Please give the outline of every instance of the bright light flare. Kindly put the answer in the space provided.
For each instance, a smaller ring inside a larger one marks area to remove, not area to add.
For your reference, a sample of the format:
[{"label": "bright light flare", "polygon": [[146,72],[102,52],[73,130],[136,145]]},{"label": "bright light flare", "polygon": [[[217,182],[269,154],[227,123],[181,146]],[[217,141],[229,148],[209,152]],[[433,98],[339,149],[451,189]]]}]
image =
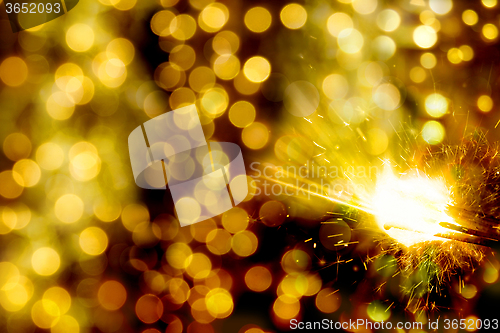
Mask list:
[{"label": "bright light flare", "polygon": [[421,172],[414,170],[410,173],[405,173],[398,178],[388,166],[377,182],[373,199],[373,206],[378,226],[399,243],[409,247],[415,244],[427,241],[445,241],[449,240],[435,235],[450,235],[456,232],[443,227],[438,224],[444,222],[457,224],[446,212],[446,208],[451,202],[449,190],[443,182],[437,179],[430,179]]}]

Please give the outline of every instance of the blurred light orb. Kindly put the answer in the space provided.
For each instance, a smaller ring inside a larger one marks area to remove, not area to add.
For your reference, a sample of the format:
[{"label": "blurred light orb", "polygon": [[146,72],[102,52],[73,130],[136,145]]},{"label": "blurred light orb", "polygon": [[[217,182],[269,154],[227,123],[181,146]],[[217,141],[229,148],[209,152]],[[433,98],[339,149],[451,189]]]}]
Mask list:
[{"label": "blurred light orb", "polygon": [[377,36],[372,42],[372,47],[376,54],[378,59],[381,61],[385,61],[392,57],[395,54],[396,50],[396,44],[393,39],[387,36]]},{"label": "blurred light orb", "polygon": [[337,43],[340,49],[344,52],[349,54],[353,54],[359,52],[363,46],[364,42],[363,35],[357,30],[352,28],[348,28],[341,31],[338,36]]},{"label": "blurred light orb", "polygon": [[212,264],[210,259],[205,254],[201,253],[194,253],[185,260],[189,262],[186,266],[186,272],[191,278],[196,279],[202,279],[206,278],[210,275],[212,268]]},{"label": "blurred light orb", "polygon": [[89,151],[84,151],[71,158],[69,167],[71,175],[77,180],[82,181],[86,181],[90,180],[94,178],[99,174],[100,170],[101,162],[99,156],[93,152]]},{"label": "blurred light orb", "polygon": [[[2,298],[0,298],[0,305],[6,310],[10,312],[16,312],[21,310],[26,305],[33,295],[34,289],[33,283],[27,278],[23,276],[20,276],[19,279],[12,288],[2,290]],[[18,332],[18,327],[16,327],[16,330],[11,332]]]},{"label": "blurred light orb", "polygon": [[239,59],[235,56],[231,54],[225,54],[216,58],[214,62],[213,69],[214,73],[220,78],[224,80],[229,80],[234,78],[239,73],[240,69],[240,63]]},{"label": "blurred light orb", "polygon": [[463,59],[463,55],[462,51],[458,48],[450,48],[447,53],[447,59],[453,64],[457,64],[461,63]]},{"label": "blurred light orb", "polygon": [[[240,94],[245,95],[250,95],[254,94],[258,91],[261,86],[261,82],[253,82],[248,79],[243,72],[240,72],[234,79],[233,83],[235,88]],[[267,78],[264,82],[268,82]]]},{"label": "blurred light orb", "polygon": [[162,301],[156,296],[152,294],[147,294],[140,297],[136,304],[135,309],[136,314],[139,319],[143,322],[147,324],[151,324],[156,322],[160,319],[163,314],[164,307]]},{"label": "blurred light orb", "polygon": [[474,52],[472,48],[468,45],[463,45],[459,47],[459,49],[462,53],[462,60],[464,61],[468,61],[472,60],[474,56]]},{"label": "blurred light orb", "polygon": [[491,97],[487,95],[483,95],[479,97],[477,101],[477,105],[480,110],[484,112],[488,112],[492,110],[493,106],[493,101]]},{"label": "blurred light orb", "polygon": [[315,112],[319,105],[320,101],[320,96],[318,91],[316,87],[311,83],[307,81],[296,81],[288,85],[284,93],[284,100],[283,98],[284,105],[288,112],[297,117],[306,117],[310,115]]},{"label": "blurred light orb", "polygon": [[126,65],[130,64],[134,58],[135,54],[135,48],[131,41],[125,38],[116,38],[109,42],[106,48],[106,52],[109,58],[118,58]]},{"label": "blurred light orb", "polygon": [[80,331],[80,325],[78,321],[73,317],[69,315],[64,315],[60,317],[59,317],[56,324],[55,325],[51,327],[51,333],[67,333],[65,332],[79,333]]},{"label": "blurred light orb", "polygon": [[254,56],[246,61],[244,65],[243,71],[246,77],[252,82],[262,82],[266,80],[269,76],[271,71],[271,66],[268,60],[263,57],[259,56]]},{"label": "blurred light orb", "polygon": [[123,75],[125,71],[125,65],[120,59],[116,58],[112,58],[105,62],[104,63],[106,74],[113,78],[117,78]]},{"label": "blurred light orb", "polygon": [[238,101],[232,105],[229,111],[229,119],[233,125],[240,128],[244,128],[250,125],[255,120],[256,112],[255,107],[250,103],[246,101]]},{"label": "blurred light orb", "polygon": [[443,115],[447,113],[448,109],[448,102],[446,98],[440,94],[438,93],[433,93],[426,97],[425,102],[425,109],[428,114],[433,117],[436,118],[442,117]]},{"label": "blurred light orb", "polygon": [[16,198],[21,195],[24,189],[23,182],[23,178],[16,172],[7,170],[0,173],[0,184],[3,184],[0,187],[0,195],[8,199],[12,199]]},{"label": "blurred light orb", "polygon": [[353,23],[352,19],[348,14],[341,12],[336,12],[329,17],[327,21],[327,29],[330,34],[335,37],[338,37],[339,33],[344,30],[347,29],[352,29],[353,27]]},{"label": "blurred light orb", "polygon": [[324,313],[332,313],[338,310],[341,304],[341,296],[339,292],[331,288],[325,288],[318,293],[315,300],[315,304],[318,309],[319,310]]},{"label": "blurred light orb", "polygon": [[82,217],[84,209],[84,204],[82,200],[77,195],[73,194],[65,194],[58,199],[55,204],[55,214],[57,218],[61,221],[65,223],[73,223],[77,221]]},{"label": "blurred light orb", "polygon": [[19,174],[22,178],[14,178],[14,180],[21,181],[20,185],[26,187],[31,187],[36,185],[39,181],[41,177],[41,172],[40,168],[37,163],[30,159],[23,159],[18,161],[14,164],[13,171]]},{"label": "blurred light orb", "polygon": [[191,46],[183,44],[177,46],[172,49],[169,55],[169,61],[172,66],[177,67],[176,69],[186,71],[192,67],[196,60],[196,55],[194,50]]},{"label": "blurred light orb", "polygon": [[352,0],[352,5],[354,10],[360,14],[365,15],[366,15],[370,14],[374,12],[378,5],[377,0]]},{"label": "blurred light orb", "polygon": [[97,295],[97,299],[103,308],[109,311],[115,311],[119,309],[124,305],[127,298],[127,293],[125,287],[119,282],[114,280],[110,280],[101,284],[98,290]]},{"label": "blurred light orb", "polygon": [[169,105],[171,106],[172,110],[193,104],[195,104],[196,100],[196,98],[195,94],[190,88],[182,87],[181,87],[172,92],[172,93],[169,98]]},{"label": "blurred light orb", "polygon": [[79,65],[70,62],[66,62],[58,67],[54,75],[55,82],[59,89],[66,91],[68,85],[70,80],[75,78],[80,81],[83,81],[84,75],[83,71]]},{"label": "blurred light orb", "polygon": [[80,233],[79,239],[79,243],[82,250],[87,254],[95,256],[100,254],[104,252],[108,245],[108,238],[105,232],[101,229],[97,227],[88,227]]},{"label": "blurred light orb", "polygon": [[245,275],[244,279],[247,286],[250,290],[257,292],[262,292],[268,289],[272,282],[272,275],[270,271],[266,267],[262,266],[254,266],[248,270]]},{"label": "blurred light orb", "polygon": [[215,52],[220,55],[235,54],[239,48],[240,42],[240,38],[234,32],[227,30],[219,32],[213,39],[212,42],[212,47]]},{"label": "blurred light orb", "polygon": [[25,158],[29,157],[32,147],[32,145],[30,140],[25,134],[18,132],[7,135],[3,142],[3,152],[9,160],[16,161]]},{"label": "blurred light orb", "polygon": [[[22,229],[28,225],[31,219],[31,210],[23,203],[19,202],[6,206],[0,207],[0,234],[6,234],[14,230],[18,230]],[[0,290],[2,287],[2,278],[0,274]]]},{"label": "blurred light orb", "polygon": [[305,25],[307,18],[307,12],[304,7],[296,3],[292,3],[287,5],[281,10],[280,14],[280,18],[283,24],[287,28],[295,30],[295,29],[299,29]]},{"label": "blurred light orb", "polygon": [[485,282],[490,284],[494,283],[498,280],[499,276],[499,272],[497,268],[496,268],[491,264],[487,264],[483,274],[483,278]]},{"label": "blurred light orb", "polygon": [[367,313],[370,318],[374,321],[385,321],[390,318],[391,314],[391,312],[385,304],[380,301],[376,300],[375,300],[368,305],[367,309]]},{"label": "blurred light orb", "polygon": [[235,233],[231,240],[231,247],[235,254],[241,257],[247,257],[253,254],[257,250],[258,244],[258,240],[256,235],[253,232],[246,230]]},{"label": "blurred light orb", "polygon": [[192,70],[189,76],[189,86],[196,92],[204,92],[214,86],[216,80],[216,76],[213,70],[208,67],[200,66]]},{"label": "blurred light orb", "polygon": [[178,216],[182,216],[182,220],[179,221],[183,224],[191,224],[195,222],[199,218],[201,214],[201,206],[197,201],[192,198],[188,197],[184,197],[180,199],[175,203],[175,208]]},{"label": "blurred light orb", "polygon": [[204,93],[201,99],[201,103],[202,109],[206,116],[213,118],[220,117],[224,113],[228,106],[229,98],[227,92],[222,88],[217,87],[208,90]]},{"label": "blurred light orb", "polygon": [[232,237],[230,233],[224,229],[218,228],[209,232],[206,237],[206,241],[207,247],[211,253],[218,255],[222,255],[228,253],[231,249],[231,241]]},{"label": "blurred light orb", "polygon": [[266,8],[262,7],[254,7],[247,11],[244,17],[244,22],[246,27],[251,31],[257,33],[261,33],[267,30],[270,26],[272,21],[272,17],[270,13]]},{"label": "blurred light orb", "polygon": [[137,3],[138,0],[110,0],[112,3],[113,7],[121,11],[128,11],[134,7]]},{"label": "blurred light orb", "polygon": [[31,260],[32,266],[35,272],[40,275],[44,276],[48,276],[52,275],[59,269],[60,265],[60,257],[58,253],[53,249],[49,247],[43,247],[36,250],[33,254]]},{"label": "blurred light orb", "polygon": [[422,130],[421,134],[424,141],[432,145],[435,145],[441,143],[444,138],[445,134],[445,130],[443,126],[440,122],[433,120],[426,122],[423,127]]},{"label": "blurred light orb", "polygon": [[65,289],[58,286],[54,286],[46,290],[43,295],[43,300],[49,300],[57,304],[58,312],[61,316],[62,315],[68,312],[71,306],[71,297],[69,293]]},{"label": "blurred light orb", "polygon": [[34,324],[40,328],[45,329],[49,329],[53,327],[58,323],[60,316],[59,310],[57,304],[50,300],[39,300],[31,307],[31,318]]},{"label": "blurred light orb", "polygon": [[377,86],[383,78],[384,74],[384,70],[379,63],[374,61],[375,62],[368,62],[364,63],[358,67],[358,78],[364,86],[369,87]]},{"label": "blurred light orb", "polygon": [[228,317],[232,313],[234,306],[233,300],[232,296],[230,292],[223,288],[214,288],[207,293],[205,297],[205,304],[208,311],[213,317],[221,319]]},{"label": "blurred light orb", "polygon": [[285,320],[289,320],[295,317],[299,314],[301,308],[300,303],[298,299],[292,296],[286,295],[288,294],[283,294],[277,298],[273,305],[273,310],[276,315],[280,318]]},{"label": "blurred light orb", "polygon": [[413,33],[413,39],[416,44],[420,47],[425,49],[434,46],[437,41],[437,35],[436,30],[431,27],[426,25],[422,25],[415,28],[415,29]]},{"label": "blurred light orb", "polygon": [[453,2],[450,0],[429,0],[429,5],[432,10],[433,11],[437,14],[442,15],[444,15],[450,12],[453,6]]},{"label": "blurred light orb", "polygon": [[[216,0],[189,0],[189,4],[194,8],[198,10],[201,10],[209,4],[214,2]],[[162,5],[164,1],[165,2],[168,3],[168,7],[174,6],[178,1],[179,0],[162,0]],[[176,3],[171,4],[169,3],[174,2]]]},{"label": "blurred light orb", "polygon": [[3,234],[7,234],[13,230],[16,225],[17,221],[17,216],[14,210],[13,210],[9,207],[0,207],[0,234],[5,235]]},{"label": "blurred light orb", "polygon": [[401,103],[401,95],[399,89],[391,83],[384,83],[375,88],[372,97],[373,100],[377,106],[384,110],[389,110],[387,111],[393,110],[399,107]]},{"label": "blurred light orb", "polygon": [[127,69],[124,63],[120,59],[116,58],[112,58],[110,59],[106,59],[99,64],[97,70],[97,74],[102,83],[106,86],[110,88],[114,88],[118,87],[123,84],[127,76]]},{"label": "blurred light orb", "polygon": [[64,120],[68,119],[73,115],[75,108],[75,103],[71,100],[69,95],[66,92],[58,91],[49,96],[46,102],[46,108],[47,112],[53,119],[58,120]]},{"label": "blurred light orb", "polygon": [[150,23],[151,29],[156,35],[161,36],[167,36],[171,35],[170,24],[176,16],[172,11],[166,10],[161,10],[163,11],[156,12],[153,16]]},{"label": "blurred light orb", "polygon": [[223,227],[228,231],[233,234],[237,233],[246,229],[250,221],[248,214],[244,209],[238,207],[234,207],[223,213],[221,219]]},{"label": "blurred light orb", "polygon": [[278,287],[278,296],[284,294],[298,298],[304,296],[309,288],[309,281],[304,274],[297,274],[295,275],[287,275],[283,278]]},{"label": "blurred light orb", "polygon": [[165,290],[170,293],[169,298],[174,304],[181,304],[185,303],[188,299],[190,295],[190,288],[186,281],[182,278],[172,278],[168,280],[164,286]]},{"label": "blurred light orb", "polygon": [[198,23],[201,28],[207,32],[213,33],[219,31],[227,22],[229,18],[229,11],[225,5],[219,2],[215,2],[208,5],[203,9],[199,15]]},{"label": "blurred light orb", "polygon": [[149,211],[144,205],[136,204],[130,204],[125,206],[121,213],[121,218],[123,226],[129,231],[133,232],[136,227],[141,223],[145,221],[149,221],[150,217]]},{"label": "blurred light orb", "polygon": [[310,268],[311,264],[311,259],[309,255],[305,252],[301,250],[297,249],[293,249],[288,251],[282,256],[281,265],[284,271],[289,274],[296,275],[294,274],[306,271]]},{"label": "blurred light orb", "polygon": [[8,261],[0,262],[0,290],[9,290],[13,288],[18,284],[20,277],[20,272],[16,265]]},{"label": "blurred light orb", "polygon": [[489,40],[493,40],[497,38],[498,36],[498,29],[494,24],[488,23],[489,24],[485,24],[482,29],[482,33],[485,38]]},{"label": "blurred light orb", "polygon": [[268,201],[261,206],[259,210],[259,216],[263,224],[269,227],[275,227],[279,226],[284,223],[287,217],[287,213],[284,204],[280,202],[275,200],[270,200],[272,201]]},{"label": "blurred light orb", "polygon": [[465,24],[471,26],[475,25],[478,21],[478,15],[474,10],[468,9],[462,13],[462,19]]},{"label": "blurred light orb", "polygon": [[93,29],[89,26],[85,24],[81,23],[76,23],[69,28],[66,33],[66,42],[69,47],[74,51],[79,52],[84,52],[88,50],[93,46],[94,42],[94,33]]},{"label": "blurred light orb", "polygon": [[347,94],[349,89],[349,85],[347,81],[343,75],[337,74],[333,74],[326,76],[322,83],[322,89],[324,94],[329,98],[333,100],[340,99],[344,98]]},{"label": "blurred light orb", "polygon": [[401,22],[401,18],[399,14],[394,10],[390,9],[385,9],[380,12],[377,16],[377,18],[376,22],[378,27],[382,30],[386,32],[391,32],[397,29],[399,26]]},{"label": "blurred light orb", "polygon": [[437,59],[435,55],[434,54],[430,52],[425,52],[427,53],[422,54],[420,58],[420,63],[422,66],[423,67],[427,69],[431,69],[435,67],[437,63]]},{"label": "blurred light orb", "polygon": [[[423,24],[431,27],[437,32],[441,30],[441,25],[440,21],[436,18],[436,16],[434,12],[430,10],[425,10],[421,12],[419,16],[420,20]],[[455,30],[456,26],[451,26],[450,29]]]},{"label": "blurred light orb", "polygon": [[190,39],[195,34],[197,25],[195,19],[191,16],[187,14],[180,14],[171,20],[169,28],[171,36],[178,40],[183,41]]},{"label": "blurred light orb", "polygon": [[28,76],[28,67],[23,59],[18,57],[12,56],[14,57],[9,57],[2,61],[0,65],[0,78],[4,84],[13,87],[17,87],[23,84],[26,80]]},{"label": "blurred light orb", "polygon": [[178,242],[173,244],[169,246],[165,254],[167,261],[173,268],[180,269],[185,269],[187,265],[189,265],[193,254],[191,249],[188,245],[184,243]]},{"label": "blurred light orb", "polygon": [[477,294],[478,290],[476,286],[472,284],[467,284],[461,288],[461,293],[463,297],[467,299],[470,299],[474,298]]},{"label": "blurred light orb", "polygon": [[497,0],[482,0],[482,4],[486,7],[488,8],[492,8],[496,6],[497,4]]},{"label": "blurred light orb", "polygon": [[230,182],[230,188],[234,188],[236,190],[232,190],[232,195],[235,200],[244,201],[248,201],[252,199],[255,195],[257,191],[257,186],[255,181],[252,177],[244,175],[240,175],[233,178]]},{"label": "blurred light orb", "polygon": [[263,124],[259,122],[253,122],[253,123],[244,128],[241,135],[243,142],[248,148],[256,150],[263,148],[268,142],[269,138],[269,131],[267,127]]}]

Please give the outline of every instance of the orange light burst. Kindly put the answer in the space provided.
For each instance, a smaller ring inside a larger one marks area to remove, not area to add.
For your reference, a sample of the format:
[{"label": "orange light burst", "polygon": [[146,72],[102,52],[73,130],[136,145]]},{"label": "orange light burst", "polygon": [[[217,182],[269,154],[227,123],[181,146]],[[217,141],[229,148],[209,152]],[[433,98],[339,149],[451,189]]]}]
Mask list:
[{"label": "orange light burst", "polygon": [[446,213],[446,207],[452,203],[449,190],[443,181],[436,179],[432,179],[417,170],[405,173],[398,178],[390,167],[386,167],[382,175],[378,179],[373,197],[373,208],[378,226],[399,243],[408,247],[421,242],[438,240],[443,241],[449,240],[436,235],[450,235],[457,233],[439,224],[443,222],[457,225],[453,218]]}]

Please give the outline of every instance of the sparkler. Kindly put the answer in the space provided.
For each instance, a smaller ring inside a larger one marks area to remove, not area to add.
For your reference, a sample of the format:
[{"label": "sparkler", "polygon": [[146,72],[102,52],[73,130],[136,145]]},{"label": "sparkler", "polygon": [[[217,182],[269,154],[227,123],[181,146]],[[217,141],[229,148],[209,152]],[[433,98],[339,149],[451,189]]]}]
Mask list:
[{"label": "sparkler", "polygon": [[[395,274],[402,274],[407,282],[400,284],[402,294],[408,297],[407,309],[413,312],[424,309],[431,309],[435,304],[425,300],[425,296],[433,292],[440,294],[449,288],[452,276],[456,275],[463,279],[477,268],[486,254],[499,245],[498,220],[490,211],[495,211],[495,206],[491,201],[489,211],[480,206],[466,208],[468,197],[462,195],[474,191],[491,200],[491,194],[487,190],[490,185],[486,181],[479,189],[473,189],[469,182],[474,182],[474,178],[467,170],[456,179],[446,177],[446,171],[456,169],[459,164],[470,170],[478,165],[476,158],[484,161],[483,151],[488,148],[492,157],[488,166],[481,166],[481,176],[486,177],[498,171],[490,165],[496,165],[494,148],[487,143],[472,138],[464,140],[462,146],[444,146],[440,152],[430,152],[420,155],[420,163],[411,158],[405,158],[408,170],[395,175],[400,167],[387,160],[383,161],[384,168],[373,183],[365,182],[364,190],[358,193],[334,192],[328,187],[320,188],[324,182],[315,181],[287,173],[283,180],[264,176],[263,179],[298,190],[305,184],[312,189],[302,194],[302,199],[312,204],[318,200],[324,200],[361,213],[347,224],[354,230],[367,231],[366,238],[372,237],[370,233],[374,231],[380,245],[380,252],[374,256],[368,256],[367,263],[387,255],[393,255],[398,269]],[[328,243],[335,242],[331,245],[324,244],[330,249],[357,245],[358,241],[349,242],[349,235],[339,227],[331,235],[319,236],[320,240],[326,239]],[[345,221],[346,215],[329,212],[329,216],[336,216]],[[353,259],[337,260],[337,262],[347,264]],[[280,197],[284,202],[292,199]],[[325,225],[339,222],[323,222]],[[313,202],[305,198],[314,198]],[[349,181],[356,181],[351,177]]]}]

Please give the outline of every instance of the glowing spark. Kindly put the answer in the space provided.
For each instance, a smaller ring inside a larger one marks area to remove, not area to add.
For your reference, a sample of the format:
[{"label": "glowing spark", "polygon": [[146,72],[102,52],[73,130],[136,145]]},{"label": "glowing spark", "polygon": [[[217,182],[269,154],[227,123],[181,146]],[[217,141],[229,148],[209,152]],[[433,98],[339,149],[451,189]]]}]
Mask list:
[{"label": "glowing spark", "polygon": [[323,147],[314,141],[313,142],[314,144],[319,147],[325,150],[327,149]]},{"label": "glowing spark", "polygon": [[443,222],[447,225],[458,225],[447,213],[447,206],[451,204],[450,194],[444,183],[435,179],[430,179],[423,175],[403,175],[399,178],[393,174],[391,167],[386,167],[382,175],[377,182],[373,201],[373,205],[378,226],[399,243],[409,247],[420,242],[440,240],[447,241],[442,236],[452,235],[457,232],[443,226]]}]

